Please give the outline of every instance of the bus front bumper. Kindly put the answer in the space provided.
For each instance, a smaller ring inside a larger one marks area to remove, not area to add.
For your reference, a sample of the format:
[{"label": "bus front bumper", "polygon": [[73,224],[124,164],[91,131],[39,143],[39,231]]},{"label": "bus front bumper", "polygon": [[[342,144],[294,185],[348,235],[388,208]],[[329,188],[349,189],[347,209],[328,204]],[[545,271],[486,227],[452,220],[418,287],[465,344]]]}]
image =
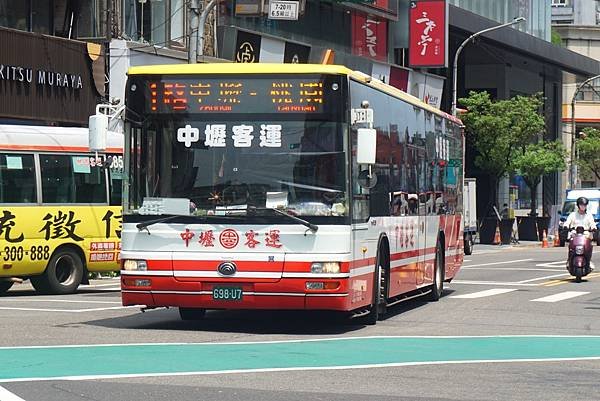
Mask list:
[{"label": "bus front bumper", "polygon": [[[277,283],[216,282],[205,281],[185,282],[179,281],[172,277],[159,277],[127,275],[121,277],[122,304],[126,306],[143,305],[150,307],[176,307],[235,310],[244,309],[294,309],[348,311],[357,307],[357,305],[351,305],[349,298],[348,279],[330,279],[324,278],[319,280],[309,279],[289,279],[283,278]],[[212,291],[216,288],[235,289],[242,297],[228,300],[216,299]],[[307,289],[308,285],[319,286],[311,283],[322,283],[331,289]]]}]

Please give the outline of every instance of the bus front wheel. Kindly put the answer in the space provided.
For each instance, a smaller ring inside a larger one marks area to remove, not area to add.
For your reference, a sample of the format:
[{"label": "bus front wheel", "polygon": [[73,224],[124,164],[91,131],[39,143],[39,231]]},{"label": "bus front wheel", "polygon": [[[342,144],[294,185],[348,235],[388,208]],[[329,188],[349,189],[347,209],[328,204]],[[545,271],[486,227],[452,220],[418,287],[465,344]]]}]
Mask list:
[{"label": "bus front wheel", "polygon": [[76,291],[82,280],[84,268],[82,259],[75,251],[68,249],[62,249],[55,252],[50,259],[45,271],[42,275],[31,278],[31,282],[36,291],[45,294],[53,294],[58,295],[74,293]]}]

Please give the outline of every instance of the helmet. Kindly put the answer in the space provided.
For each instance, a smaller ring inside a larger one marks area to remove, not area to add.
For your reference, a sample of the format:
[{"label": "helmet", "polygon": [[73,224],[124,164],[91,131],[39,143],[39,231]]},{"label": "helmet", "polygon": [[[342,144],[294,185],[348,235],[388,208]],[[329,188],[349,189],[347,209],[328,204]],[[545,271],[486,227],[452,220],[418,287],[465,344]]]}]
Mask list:
[{"label": "helmet", "polygon": [[576,202],[577,204],[577,206],[583,205],[587,206],[589,201],[588,200],[586,197],[579,197]]}]

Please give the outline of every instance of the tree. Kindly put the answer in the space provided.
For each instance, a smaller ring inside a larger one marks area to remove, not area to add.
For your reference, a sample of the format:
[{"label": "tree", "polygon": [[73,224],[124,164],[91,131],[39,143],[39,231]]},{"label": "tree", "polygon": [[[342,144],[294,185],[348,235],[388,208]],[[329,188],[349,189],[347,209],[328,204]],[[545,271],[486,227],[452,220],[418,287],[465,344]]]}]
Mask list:
[{"label": "tree", "polygon": [[539,112],[544,101],[540,94],[529,96],[518,96],[507,100],[493,101],[487,92],[477,92],[471,91],[468,97],[460,99],[461,104],[468,110],[461,117],[466,129],[467,139],[478,152],[475,161],[475,165],[490,174],[493,191],[491,195],[492,203],[497,205],[498,180],[513,170],[513,162],[516,156],[523,153],[528,144],[532,143],[544,132],[545,126],[544,118]]},{"label": "tree", "polygon": [[516,155],[512,163],[512,167],[514,172],[522,176],[525,182],[529,187],[531,195],[531,216],[535,216],[537,207],[536,202],[536,198],[537,188],[543,176],[552,173],[565,170],[565,166],[566,150],[560,141],[554,142],[543,142],[526,145],[522,152]]},{"label": "tree", "polygon": [[585,128],[580,139],[577,140],[577,148],[578,154],[577,163],[583,174],[590,175],[594,175],[596,179],[600,179],[600,131],[593,128]]},{"label": "tree", "polygon": [[562,38],[560,34],[553,28],[551,28],[551,41],[553,45],[557,46],[562,47]]}]

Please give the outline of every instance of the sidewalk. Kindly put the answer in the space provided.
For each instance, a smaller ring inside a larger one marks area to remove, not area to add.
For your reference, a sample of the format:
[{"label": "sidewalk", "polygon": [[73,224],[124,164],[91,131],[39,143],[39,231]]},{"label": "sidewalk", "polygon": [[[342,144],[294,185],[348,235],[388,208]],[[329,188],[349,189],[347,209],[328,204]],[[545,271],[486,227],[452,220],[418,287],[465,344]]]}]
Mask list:
[{"label": "sidewalk", "polygon": [[[541,241],[526,241],[522,240],[515,244],[504,244],[498,245],[474,243],[474,250],[496,250],[518,248],[541,248]],[[549,248],[552,248],[551,243]]]}]

